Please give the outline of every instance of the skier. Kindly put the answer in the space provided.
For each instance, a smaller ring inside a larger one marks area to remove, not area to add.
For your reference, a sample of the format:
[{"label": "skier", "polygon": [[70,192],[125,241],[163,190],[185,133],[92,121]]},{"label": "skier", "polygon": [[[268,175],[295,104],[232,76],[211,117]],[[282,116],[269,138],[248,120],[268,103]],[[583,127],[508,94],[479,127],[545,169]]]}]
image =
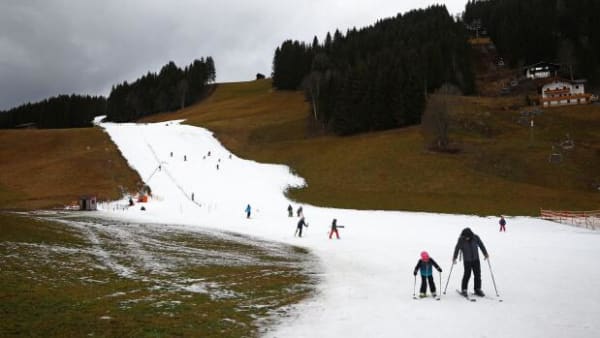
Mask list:
[{"label": "skier", "polygon": [[436,288],[433,277],[432,272],[432,267],[435,267],[440,273],[442,270],[433,258],[429,257],[428,253],[425,251],[421,252],[421,257],[418,261],[414,269],[413,274],[415,277],[417,274],[417,270],[421,269],[420,270],[421,278],[421,284],[419,297],[426,297],[427,285],[428,281],[432,297],[436,297]]},{"label": "skier", "polygon": [[299,217],[303,216],[303,210],[302,206],[298,206],[300,207],[297,210],[297,217]]},{"label": "skier", "polygon": [[173,157],[173,152],[170,152],[170,157]]},{"label": "skier", "polygon": [[338,240],[340,237],[337,229],[339,228],[343,228],[345,226],[339,225],[337,225],[337,219],[333,219],[330,232],[329,235],[329,239],[331,239],[334,232]]},{"label": "skier", "polygon": [[456,264],[459,250],[462,252],[462,255],[464,267],[464,272],[461,285],[461,294],[464,296],[468,296],[467,291],[468,284],[472,271],[474,275],[474,290],[476,295],[481,297],[485,296],[481,289],[481,270],[478,249],[479,247],[484,255],[485,259],[489,257],[488,253],[480,237],[473,233],[471,229],[467,227],[468,228],[463,229],[455,247],[453,258],[453,264]]},{"label": "skier", "polygon": [[250,204],[248,204],[245,210],[246,214],[247,214],[247,218],[250,218],[251,214],[251,208]]},{"label": "skier", "polygon": [[187,161],[187,157],[188,156],[184,155],[184,161]]},{"label": "skier", "polygon": [[194,193],[192,193],[191,196],[191,200],[194,201]]},{"label": "skier", "polygon": [[308,227],[308,223],[305,222],[305,218],[302,216],[298,222],[297,224],[297,228],[294,235],[298,235],[298,237],[302,237],[302,233],[303,227]]},{"label": "skier", "polygon": [[506,232],[506,229],[505,228],[506,222],[503,216],[501,214],[501,219],[499,220],[500,230],[498,231],[502,232]]},{"label": "skier", "polygon": [[293,217],[293,209],[291,205],[288,205],[288,209],[287,207],[289,217]]},{"label": "skier", "polygon": [[129,197],[129,201],[127,202],[129,202],[129,206],[134,206],[134,202],[132,198],[133,197]]}]

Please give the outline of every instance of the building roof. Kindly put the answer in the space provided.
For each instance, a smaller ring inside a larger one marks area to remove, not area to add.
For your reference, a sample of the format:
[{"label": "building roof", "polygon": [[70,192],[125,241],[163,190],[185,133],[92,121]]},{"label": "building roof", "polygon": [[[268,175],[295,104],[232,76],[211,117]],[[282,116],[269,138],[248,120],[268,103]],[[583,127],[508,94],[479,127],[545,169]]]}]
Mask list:
[{"label": "building roof", "polygon": [[553,63],[542,61],[529,65],[524,66],[524,68],[530,69],[531,68],[545,67],[556,68],[560,68],[560,64]]},{"label": "building roof", "polygon": [[562,82],[572,84],[583,84],[587,82],[587,81],[588,80],[584,79],[571,80],[559,77],[554,77],[552,78],[545,79],[547,80],[543,82],[543,84],[544,86],[552,83],[560,83]]}]

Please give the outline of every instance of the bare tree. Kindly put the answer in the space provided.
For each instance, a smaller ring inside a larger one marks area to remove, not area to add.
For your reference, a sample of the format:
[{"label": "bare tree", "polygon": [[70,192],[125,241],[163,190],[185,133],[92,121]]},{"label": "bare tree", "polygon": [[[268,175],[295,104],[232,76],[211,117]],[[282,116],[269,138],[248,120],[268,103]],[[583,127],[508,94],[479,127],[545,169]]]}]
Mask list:
[{"label": "bare tree", "polygon": [[449,127],[448,98],[452,95],[461,95],[460,90],[454,85],[446,83],[441,87],[432,95],[428,97],[427,104],[422,117],[421,126],[421,132],[424,138],[426,147],[429,149],[439,151],[447,151],[450,143],[449,136]]}]

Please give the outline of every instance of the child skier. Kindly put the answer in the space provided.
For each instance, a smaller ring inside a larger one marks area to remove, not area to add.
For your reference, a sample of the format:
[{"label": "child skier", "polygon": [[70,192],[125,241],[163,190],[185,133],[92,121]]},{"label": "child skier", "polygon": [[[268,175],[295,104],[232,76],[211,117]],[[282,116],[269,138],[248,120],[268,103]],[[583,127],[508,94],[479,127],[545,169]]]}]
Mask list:
[{"label": "child skier", "polygon": [[505,226],[506,224],[506,222],[503,216],[502,215],[500,221],[499,219],[500,230],[498,231],[502,232],[506,232]]},{"label": "child skier", "polygon": [[333,219],[330,232],[329,235],[329,239],[331,239],[334,232],[338,240],[340,237],[337,229],[340,228],[344,228],[344,226],[342,225],[337,225],[337,219]]},{"label": "child skier", "polygon": [[413,275],[416,276],[417,274],[417,270],[421,269],[420,270],[422,280],[421,281],[420,293],[419,297],[426,297],[427,285],[428,281],[432,297],[436,297],[436,288],[433,277],[432,272],[432,267],[435,267],[440,273],[442,270],[436,262],[430,257],[426,251],[421,252],[421,257],[418,261],[414,269]]}]

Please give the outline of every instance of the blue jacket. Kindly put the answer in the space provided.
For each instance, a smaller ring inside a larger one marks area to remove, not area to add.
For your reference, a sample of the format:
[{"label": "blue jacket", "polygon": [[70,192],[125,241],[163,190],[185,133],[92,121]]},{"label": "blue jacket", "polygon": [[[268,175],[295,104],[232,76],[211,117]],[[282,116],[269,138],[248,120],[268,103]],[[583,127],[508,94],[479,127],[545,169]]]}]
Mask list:
[{"label": "blue jacket", "polygon": [[413,274],[416,275],[418,269],[419,270],[420,269],[421,276],[425,277],[432,276],[432,269],[433,265],[440,273],[442,270],[436,262],[430,257],[428,261],[424,261],[420,258],[416,266],[415,266]]}]

